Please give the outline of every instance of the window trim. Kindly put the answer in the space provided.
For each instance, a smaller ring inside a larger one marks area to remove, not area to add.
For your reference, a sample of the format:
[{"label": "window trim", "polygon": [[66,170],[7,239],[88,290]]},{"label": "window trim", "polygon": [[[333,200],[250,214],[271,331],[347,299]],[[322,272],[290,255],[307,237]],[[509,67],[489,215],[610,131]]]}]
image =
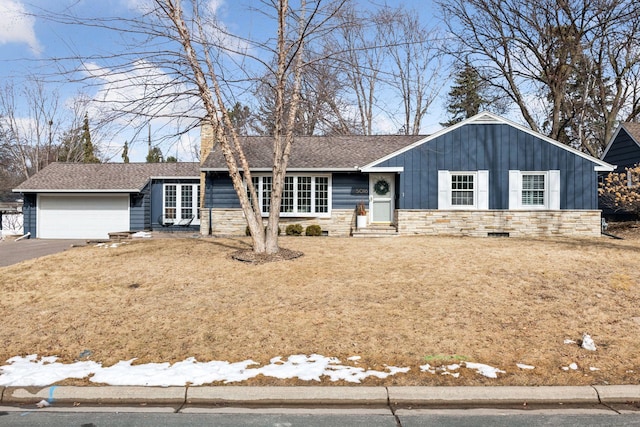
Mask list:
[{"label": "window trim", "polygon": [[[281,203],[281,208],[280,217],[303,217],[326,218],[331,217],[332,205],[332,175],[323,173],[315,174],[295,173],[291,174],[287,173],[284,178],[293,178],[293,201],[292,199],[293,208],[293,212],[282,212],[282,201],[284,201],[284,193]],[[311,178],[311,188],[309,197],[311,205],[311,212],[298,212],[299,188],[298,178]],[[317,190],[316,178],[327,178],[326,200],[327,212],[316,212]],[[262,217],[268,217],[270,211],[264,211],[266,205],[263,199],[264,177],[271,178],[271,183],[273,183],[272,174],[253,174],[251,178],[258,179],[258,183],[256,190],[261,201],[261,213]],[[245,188],[247,188],[246,181],[245,182]]]},{"label": "window trim", "polygon": [[[488,195],[489,191],[489,170],[454,171],[444,170],[438,170],[438,210],[489,210],[489,204]],[[474,177],[473,200],[473,205],[452,205],[453,191],[451,185],[453,176],[459,176],[462,175],[470,175]]]},{"label": "window trim", "polygon": [[[535,171],[531,171],[509,170],[509,209],[514,210],[560,210],[560,170]],[[545,176],[544,201],[544,205],[527,205],[523,203],[523,194],[525,190],[523,187],[523,176],[540,175]]]},{"label": "window trim", "polygon": [[[476,210],[478,205],[478,176],[477,172],[473,171],[454,171],[456,172],[449,171],[449,203],[450,209],[461,210]],[[452,187],[454,177],[462,177],[465,176],[469,176],[473,177],[473,186],[472,190],[467,189],[465,190],[454,190]],[[471,191],[473,196],[473,203],[466,205],[461,205],[453,204],[454,194],[456,192],[463,192],[467,192]]]},{"label": "window trim", "polygon": [[[200,183],[187,183],[163,182],[162,189],[162,208],[161,214],[164,223],[171,224],[178,222],[182,219],[182,191],[183,187],[192,187],[191,206],[185,206],[185,208],[193,209],[194,220],[190,223],[193,225],[200,225]],[[165,216],[166,208],[166,188],[169,186],[176,186],[176,198],[175,202],[176,218],[168,218]]]},{"label": "window trim", "polygon": [[[549,176],[548,172],[537,172],[521,171],[520,176],[520,193],[519,191],[520,204],[522,208],[531,209],[545,209],[549,204]],[[541,191],[538,189],[524,189],[525,177],[532,177],[534,176],[541,176],[544,178],[542,191],[543,195],[542,200],[543,198],[542,204],[525,204],[525,191]]]}]

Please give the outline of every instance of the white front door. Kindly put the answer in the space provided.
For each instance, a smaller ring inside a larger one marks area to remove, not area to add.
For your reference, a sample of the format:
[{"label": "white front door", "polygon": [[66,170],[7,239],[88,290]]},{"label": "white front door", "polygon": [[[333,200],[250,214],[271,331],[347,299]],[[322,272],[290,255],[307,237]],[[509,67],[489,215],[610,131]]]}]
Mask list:
[{"label": "white front door", "polygon": [[370,223],[377,223],[392,224],[394,215],[395,181],[395,174],[370,174]]}]

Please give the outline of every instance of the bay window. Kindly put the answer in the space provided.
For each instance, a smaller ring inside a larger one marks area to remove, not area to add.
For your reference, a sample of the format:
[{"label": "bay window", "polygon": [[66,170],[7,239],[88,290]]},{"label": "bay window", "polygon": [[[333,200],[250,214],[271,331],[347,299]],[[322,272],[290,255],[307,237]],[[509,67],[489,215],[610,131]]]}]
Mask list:
[{"label": "bay window", "polygon": [[[287,175],[284,179],[280,212],[282,216],[329,216],[329,190],[330,180],[329,176],[319,175]],[[260,201],[261,211],[263,215],[268,215],[270,208],[270,203],[271,193],[273,186],[273,181],[271,176],[252,176],[252,182],[256,189]]]}]

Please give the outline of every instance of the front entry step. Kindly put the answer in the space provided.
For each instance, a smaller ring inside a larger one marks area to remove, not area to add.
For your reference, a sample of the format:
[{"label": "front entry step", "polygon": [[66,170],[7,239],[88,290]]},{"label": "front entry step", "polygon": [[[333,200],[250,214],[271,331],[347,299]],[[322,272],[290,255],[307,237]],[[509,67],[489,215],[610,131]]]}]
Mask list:
[{"label": "front entry step", "polygon": [[369,224],[366,228],[354,229],[352,232],[352,237],[395,237],[399,235],[397,229],[395,225],[375,224]]}]

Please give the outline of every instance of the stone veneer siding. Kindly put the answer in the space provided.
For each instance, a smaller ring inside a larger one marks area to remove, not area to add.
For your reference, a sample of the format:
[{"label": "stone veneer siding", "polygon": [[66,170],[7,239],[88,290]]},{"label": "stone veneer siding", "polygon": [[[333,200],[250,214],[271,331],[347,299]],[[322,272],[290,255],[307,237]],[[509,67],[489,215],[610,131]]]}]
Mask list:
[{"label": "stone veneer siding", "polygon": [[396,210],[396,219],[399,235],[451,235],[485,237],[490,233],[509,233],[509,237],[536,236],[558,236],[593,237],[601,235],[601,218],[599,210],[517,211],[493,210],[486,211],[430,210]]},{"label": "stone veneer siding", "polygon": [[[299,224],[306,228],[307,226],[315,224],[320,226],[324,232],[330,236],[349,236],[353,227],[355,229],[355,209],[349,209],[345,210],[337,209],[333,209],[330,217],[325,218],[317,217],[280,217],[280,224],[281,232],[284,236],[286,226],[290,224]],[[247,224],[242,211],[238,209],[211,209],[211,230],[209,230],[209,209],[201,209],[201,234],[205,235],[224,236],[230,236],[245,235]],[[268,219],[264,218],[265,226]]]},{"label": "stone veneer siding", "polygon": [[[601,218],[599,210],[526,211],[510,211],[500,210],[478,211],[444,210],[395,210],[395,220],[399,235],[448,235],[486,237],[491,233],[508,233],[510,237],[539,236],[556,236],[595,237],[601,234]],[[341,210],[333,209],[330,218],[280,217],[280,225],[283,235],[288,224],[299,224],[304,227],[314,224],[320,225],[323,231],[330,236],[349,236],[355,227],[355,210]],[[218,236],[245,235],[246,222],[240,209],[211,209],[213,230],[209,231],[209,209],[202,209],[201,214],[201,234]]]}]

